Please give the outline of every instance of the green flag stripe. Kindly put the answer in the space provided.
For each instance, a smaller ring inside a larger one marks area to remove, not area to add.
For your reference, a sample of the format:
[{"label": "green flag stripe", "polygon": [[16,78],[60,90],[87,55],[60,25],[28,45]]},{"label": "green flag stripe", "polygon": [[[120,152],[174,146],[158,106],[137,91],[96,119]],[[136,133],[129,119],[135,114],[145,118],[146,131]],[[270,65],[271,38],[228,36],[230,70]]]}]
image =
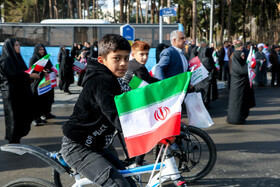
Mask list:
[{"label": "green flag stripe", "polygon": [[45,59],[49,59],[50,55],[51,54],[48,54],[46,55],[39,60]]},{"label": "green flag stripe", "polygon": [[133,76],[132,80],[130,81],[129,86],[133,89],[134,89],[138,88],[142,81],[143,80],[136,76]]},{"label": "green flag stripe", "polygon": [[151,105],[177,95],[183,92],[186,92],[191,76],[192,72],[186,72],[181,74],[180,74],[170,78],[154,83],[120,95],[115,97],[115,102],[120,116],[128,113],[134,111],[145,108]]}]

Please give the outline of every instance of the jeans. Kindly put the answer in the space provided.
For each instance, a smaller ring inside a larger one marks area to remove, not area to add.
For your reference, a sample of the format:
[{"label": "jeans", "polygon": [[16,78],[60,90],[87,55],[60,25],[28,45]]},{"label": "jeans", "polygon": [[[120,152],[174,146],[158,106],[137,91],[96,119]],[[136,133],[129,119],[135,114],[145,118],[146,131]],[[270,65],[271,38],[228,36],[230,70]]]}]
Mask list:
[{"label": "jeans", "polygon": [[68,165],[72,168],[76,170],[81,174],[96,184],[103,187],[124,187],[137,186],[131,177],[125,178],[119,173],[118,169],[125,169],[125,167],[115,154],[108,148],[103,150],[99,152],[95,152],[87,148],[82,145],[77,143],[66,137],[63,137],[62,142],[62,147],[61,152],[64,159]]}]

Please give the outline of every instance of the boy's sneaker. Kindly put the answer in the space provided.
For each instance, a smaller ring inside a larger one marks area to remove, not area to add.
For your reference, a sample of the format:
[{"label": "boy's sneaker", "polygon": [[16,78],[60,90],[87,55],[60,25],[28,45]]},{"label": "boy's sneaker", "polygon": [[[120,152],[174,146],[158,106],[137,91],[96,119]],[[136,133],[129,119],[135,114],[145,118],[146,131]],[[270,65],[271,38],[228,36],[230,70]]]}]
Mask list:
[{"label": "boy's sneaker", "polygon": [[50,113],[47,114],[43,116],[47,117],[45,118],[48,119],[56,118],[56,116]]},{"label": "boy's sneaker", "polygon": [[134,163],[126,167],[128,169],[132,169],[133,168],[142,166],[147,165],[149,164],[147,160],[143,160],[143,161],[142,165],[141,165]]}]

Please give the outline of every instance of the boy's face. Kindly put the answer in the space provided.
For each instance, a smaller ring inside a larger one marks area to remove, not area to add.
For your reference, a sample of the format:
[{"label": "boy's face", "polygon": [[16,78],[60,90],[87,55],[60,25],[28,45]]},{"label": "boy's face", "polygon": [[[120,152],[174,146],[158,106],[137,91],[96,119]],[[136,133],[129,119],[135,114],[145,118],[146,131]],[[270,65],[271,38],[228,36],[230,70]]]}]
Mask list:
[{"label": "boy's face", "polygon": [[129,51],[125,50],[118,50],[114,52],[113,51],[108,54],[106,60],[103,56],[99,56],[98,58],[98,62],[99,62],[107,67],[115,76],[119,78],[124,76],[126,72],[128,67],[129,55]]},{"label": "boy's face", "polygon": [[144,64],[145,65],[148,59],[149,51],[150,50],[144,50],[142,51],[132,51],[132,57],[136,59],[135,60],[141,64]]}]

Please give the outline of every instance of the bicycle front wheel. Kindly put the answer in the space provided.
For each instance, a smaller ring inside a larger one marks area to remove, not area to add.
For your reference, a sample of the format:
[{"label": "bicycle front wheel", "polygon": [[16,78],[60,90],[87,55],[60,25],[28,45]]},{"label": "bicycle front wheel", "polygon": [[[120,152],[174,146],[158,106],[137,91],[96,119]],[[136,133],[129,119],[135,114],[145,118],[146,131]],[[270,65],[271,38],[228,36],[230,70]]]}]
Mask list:
[{"label": "bicycle front wheel", "polygon": [[215,165],[217,153],[216,152],[216,147],[213,141],[209,135],[204,131],[196,127],[192,126],[188,126],[182,125],[181,128],[181,133],[180,138],[178,138],[179,143],[177,143],[179,147],[181,147],[180,151],[173,151],[173,157],[174,155],[179,170],[181,174],[186,180],[188,182],[194,182],[204,177],[210,173]]},{"label": "bicycle front wheel", "polygon": [[10,182],[3,187],[56,187],[55,185],[45,180],[38,178],[19,178],[15,180]]}]

